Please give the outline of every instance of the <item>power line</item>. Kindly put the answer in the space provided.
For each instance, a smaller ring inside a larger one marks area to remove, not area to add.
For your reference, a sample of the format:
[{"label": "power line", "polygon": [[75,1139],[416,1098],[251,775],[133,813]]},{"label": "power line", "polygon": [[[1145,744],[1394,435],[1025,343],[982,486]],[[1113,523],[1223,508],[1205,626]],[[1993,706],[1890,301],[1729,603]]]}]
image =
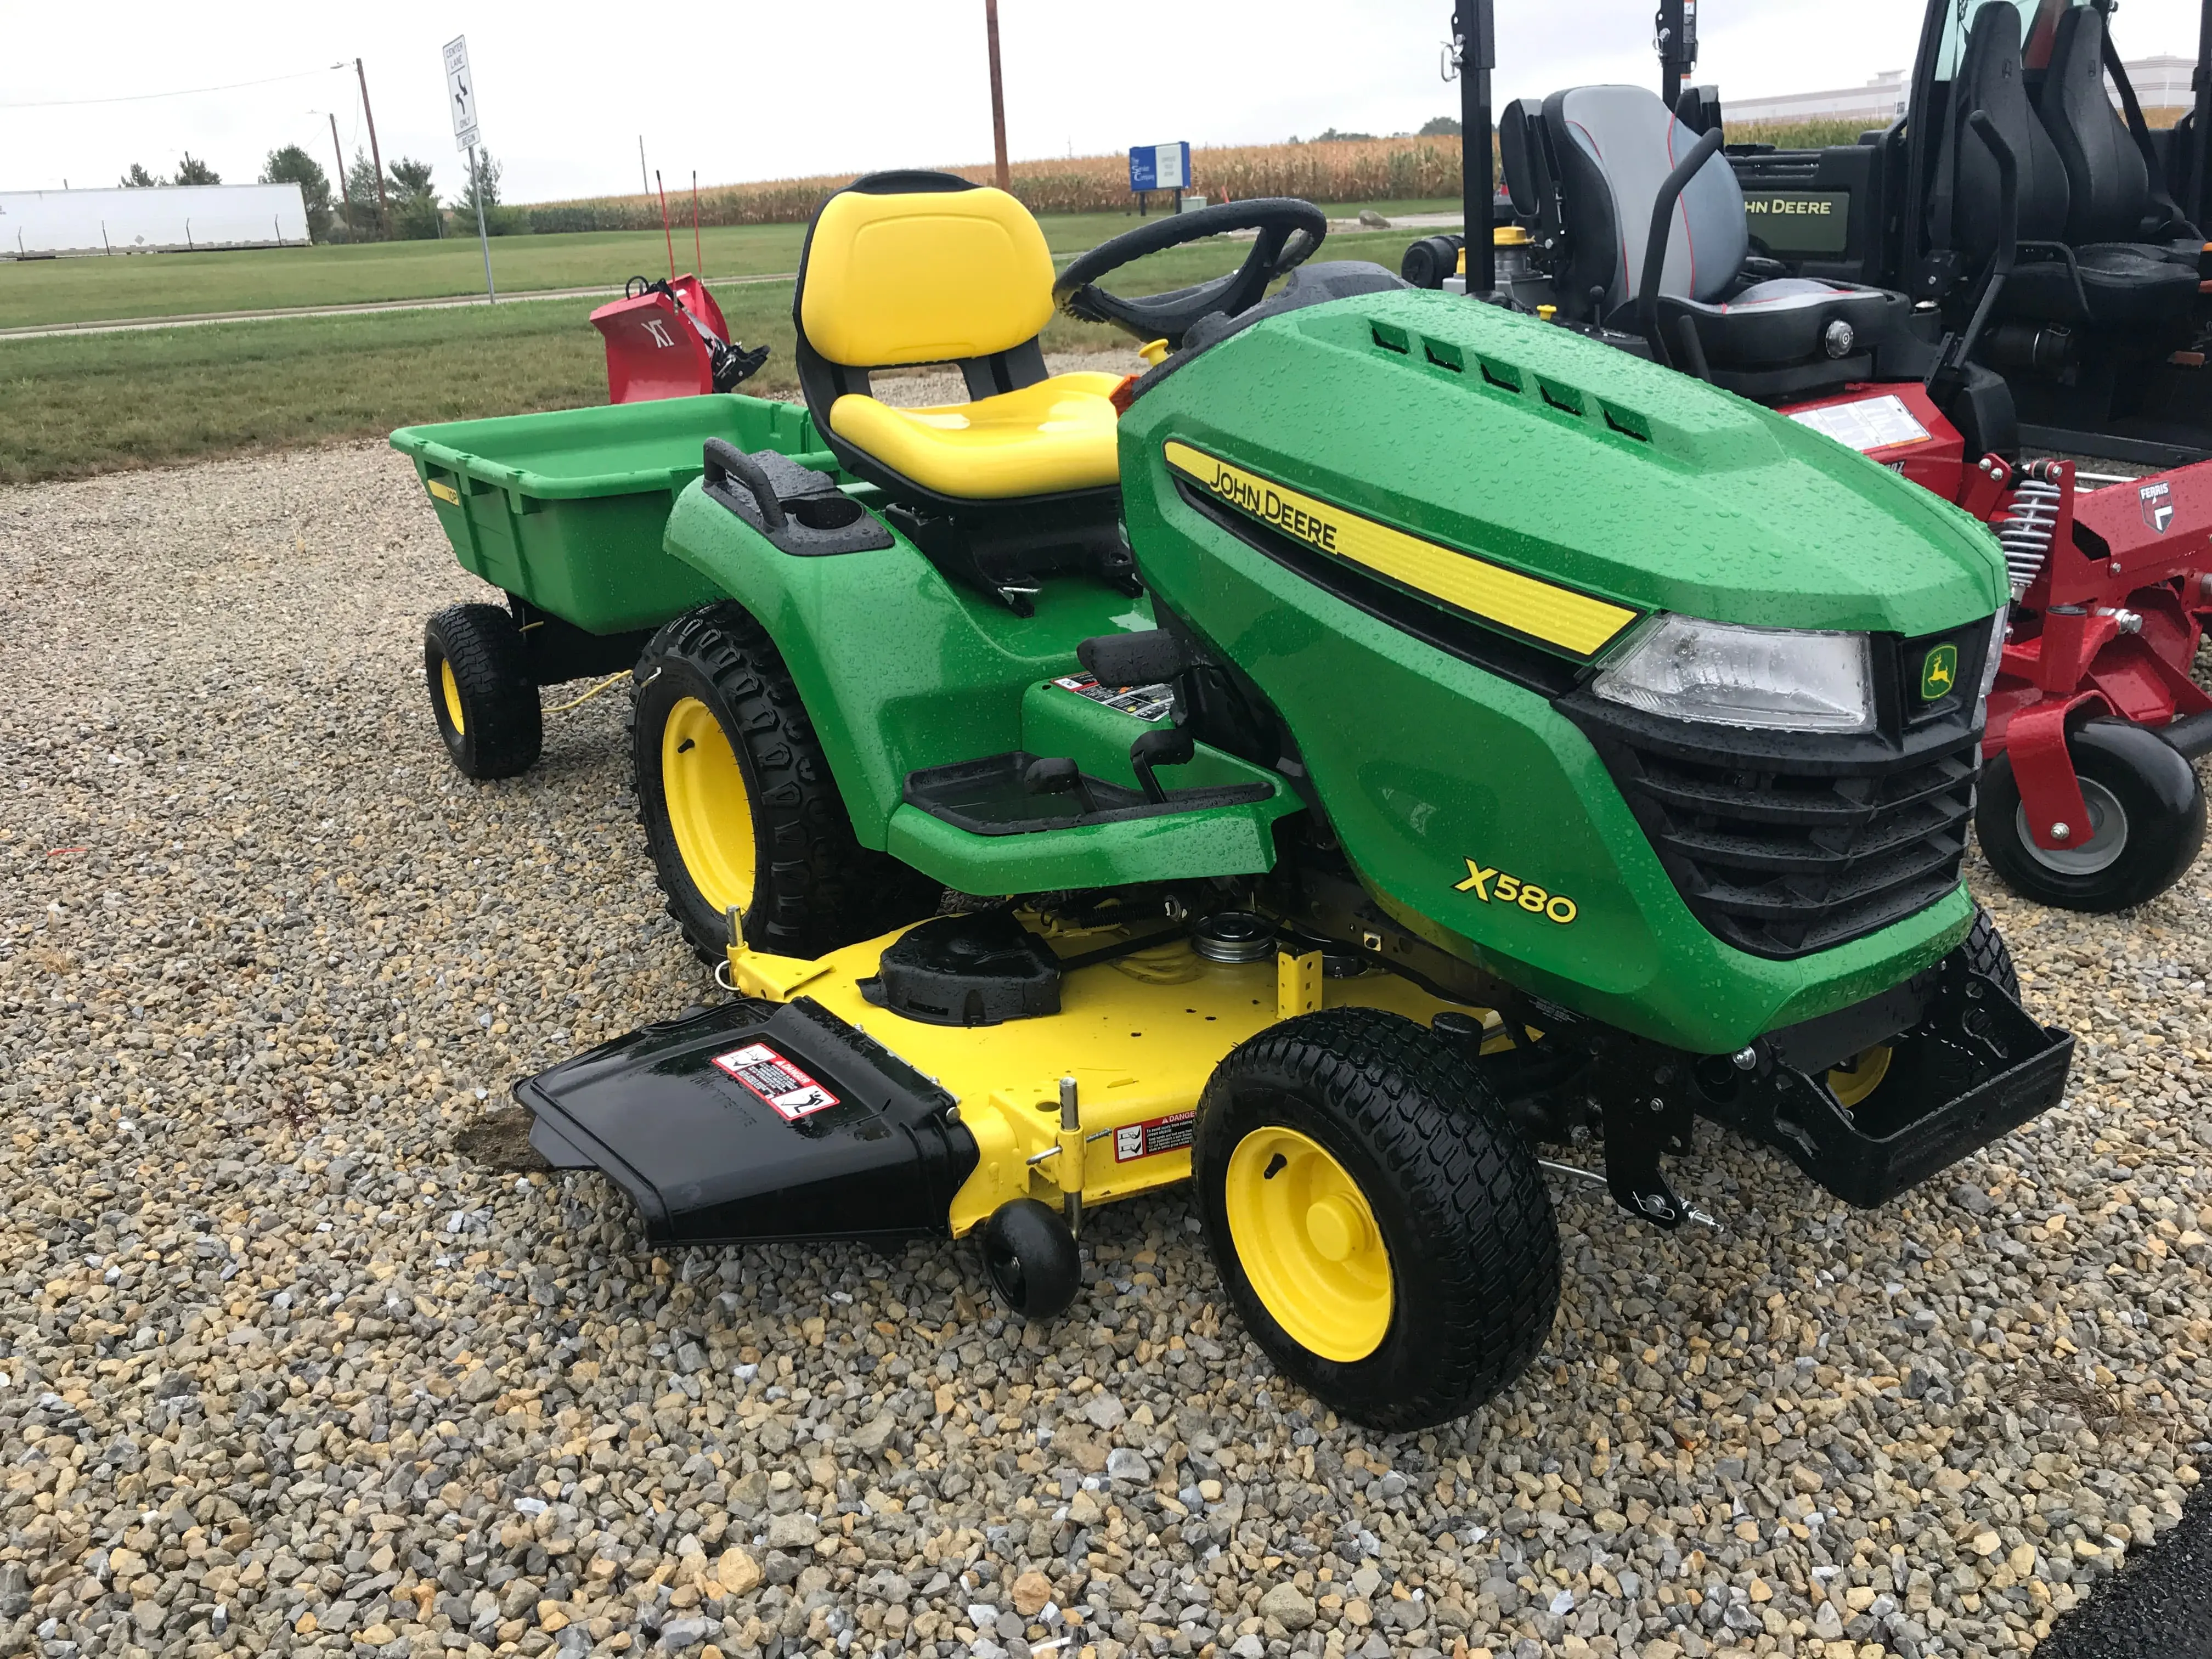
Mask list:
[{"label": "power line", "polygon": [[342,63],[314,70],[303,71],[225,85],[122,96],[20,103],[0,103],[0,110],[33,109],[112,104],[123,102],[143,101],[233,90],[311,76],[345,67]]}]

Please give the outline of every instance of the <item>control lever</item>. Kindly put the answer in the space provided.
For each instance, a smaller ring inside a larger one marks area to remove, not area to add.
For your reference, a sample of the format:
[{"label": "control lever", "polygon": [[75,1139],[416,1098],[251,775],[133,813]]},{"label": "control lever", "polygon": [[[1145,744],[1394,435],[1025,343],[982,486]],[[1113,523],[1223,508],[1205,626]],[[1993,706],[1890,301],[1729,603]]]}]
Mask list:
[{"label": "control lever", "polygon": [[1148,802],[1164,803],[1168,799],[1167,790],[1157,781],[1153,768],[1158,765],[1180,765],[1188,763],[1194,757],[1194,739],[1184,727],[1170,726],[1149,731],[1139,736],[1130,747],[1130,761]]},{"label": "control lever", "polygon": [[1024,787],[1031,794],[1051,795],[1073,792],[1085,816],[1096,815],[1100,810],[1077,762],[1072,757],[1050,757],[1034,760],[1024,772]]}]

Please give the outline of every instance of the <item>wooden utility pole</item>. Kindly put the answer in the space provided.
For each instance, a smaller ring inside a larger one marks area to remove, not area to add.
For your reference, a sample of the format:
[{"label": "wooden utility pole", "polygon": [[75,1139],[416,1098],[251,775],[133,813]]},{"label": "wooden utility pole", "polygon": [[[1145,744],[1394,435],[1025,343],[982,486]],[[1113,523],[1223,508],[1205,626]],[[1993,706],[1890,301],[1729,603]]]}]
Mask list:
[{"label": "wooden utility pole", "polygon": [[1000,190],[1010,192],[1011,187],[1003,96],[997,0],[985,0],[991,98],[994,139],[995,184]]},{"label": "wooden utility pole", "polygon": [[372,161],[375,170],[380,215],[380,233],[388,239],[390,229],[387,195],[373,114],[362,58],[356,58],[356,67],[372,147]]},{"label": "wooden utility pole", "polygon": [[335,179],[339,210],[349,233],[353,226],[349,198],[346,188],[345,164],[333,113],[328,113],[337,170]]}]

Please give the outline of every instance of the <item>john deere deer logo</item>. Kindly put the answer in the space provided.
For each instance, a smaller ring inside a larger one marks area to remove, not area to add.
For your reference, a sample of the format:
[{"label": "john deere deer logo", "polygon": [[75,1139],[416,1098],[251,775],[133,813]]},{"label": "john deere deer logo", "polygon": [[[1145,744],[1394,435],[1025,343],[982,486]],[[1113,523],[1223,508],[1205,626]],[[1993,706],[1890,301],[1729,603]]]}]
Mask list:
[{"label": "john deere deer logo", "polygon": [[1956,646],[1946,643],[1932,648],[1924,658],[1920,681],[1920,694],[1923,701],[1933,702],[1951,692],[1955,685],[1958,656]]}]

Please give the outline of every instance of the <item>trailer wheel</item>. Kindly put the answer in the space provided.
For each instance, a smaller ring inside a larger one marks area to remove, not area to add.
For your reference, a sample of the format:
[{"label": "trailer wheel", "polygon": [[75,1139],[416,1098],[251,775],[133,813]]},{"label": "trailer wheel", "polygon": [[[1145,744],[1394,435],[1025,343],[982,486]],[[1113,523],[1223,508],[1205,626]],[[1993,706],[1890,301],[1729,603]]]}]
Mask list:
[{"label": "trailer wheel", "polygon": [[542,746],[542,720],[538,687],[529,676],[522,635],[510,614],[495,605],[473,604],[450,607],[434,615],[424,627],[424,669],[429,699],[441,738],[456,767],[471,779],[488,780],[519,775],[538,760]]},{"label": "trailer wheel", "polygon": [[673,619],[654,635],[637,664],[631,715],[635,780],[640,817],[667,908],[702,960],[720,960],[731,941],[728,913],[738,911],[745,943],[769,953],[810,958],[930,913],[939,890],[895,860],[860,848],[826,759],[793,681],[767,632],[738,605],[721,601]]},{"label": "trailer wheel", "polygon": [[1079,1248],[1065,1222],[1049,1206],[1032,1198],[1008,1201],[994,1212],[983,1229],[982,1245],[986,1270],[997,1296],[1014,1312],[1026,1320],[1048,1320],[1067,1309],[1082,1286]]},{"label": "trailer wheel", "polygon": [[1398,1015],[1346,1007],[1285,1021],[1238,1046],[1214,1070],[1198,1108],[1193,1171],[1206,1242],[1233,1304],[1278,1369],[1337,1413],[1386,1432],[1432,1426],[1474,1410],[1513,1381],[1540,1350],[1558,1307],[1561,1270],[1556,1223],[1537,1164],[1481,1074],[1449,1044]]},{"label": "trailer wheel", "polygon": [[2069,736],[2068,747],[2089,814],[2088,834],[2063,850],[2045,849],[2033,843],[2009,756],[2001,756],[1984,774],[1976,817],[1977,833],[1990,864],[2010,888],[2042,904],[2093,914],[2108,913],[2145,902],[2172,886],[2196,859],[2206,831],[2206,805],[2192,765],[2147,727],[2110,718],[2089,720]]}]

